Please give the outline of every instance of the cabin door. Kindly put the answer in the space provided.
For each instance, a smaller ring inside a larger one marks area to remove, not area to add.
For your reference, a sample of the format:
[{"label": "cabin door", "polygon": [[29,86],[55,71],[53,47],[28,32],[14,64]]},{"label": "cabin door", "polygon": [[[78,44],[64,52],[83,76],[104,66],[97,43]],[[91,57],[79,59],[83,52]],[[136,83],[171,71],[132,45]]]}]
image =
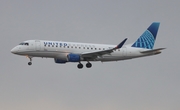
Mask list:
[{"label": "cabin door", "polygon": [[41,45],[40,41],[35,41],[35,43],[36,51],[40,51],[41,49]]}]

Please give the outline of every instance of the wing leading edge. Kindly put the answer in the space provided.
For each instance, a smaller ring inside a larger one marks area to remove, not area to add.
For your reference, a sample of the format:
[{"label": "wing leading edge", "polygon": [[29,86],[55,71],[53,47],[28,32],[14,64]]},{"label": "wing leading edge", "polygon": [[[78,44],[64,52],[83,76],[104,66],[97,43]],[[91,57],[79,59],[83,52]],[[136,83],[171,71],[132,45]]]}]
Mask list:
[{"label": "wing leading edge", "polygon": [[81,57],[86,58],[96,58],[98,56],[102,56],[103,55],[112,53],[114,50],[121,48],[124,44],[126,42],[127,38],[124,39],[124,40],[115,47],[114,48],[105,50],[92,52],[86,52],[81,54]]}]

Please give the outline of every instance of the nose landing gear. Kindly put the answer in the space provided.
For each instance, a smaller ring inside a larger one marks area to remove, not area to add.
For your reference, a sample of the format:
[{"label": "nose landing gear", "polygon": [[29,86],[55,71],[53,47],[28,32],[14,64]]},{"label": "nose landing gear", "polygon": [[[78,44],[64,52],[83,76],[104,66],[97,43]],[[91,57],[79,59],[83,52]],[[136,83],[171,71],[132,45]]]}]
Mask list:
[{"label": "nose landing gear", "polygon": [[28,59],[29,57],[30,61],[31,62],[28,62],[29,67],[31,64],[32,66],[32,57],[27,56]]},{"label": "nose landing gear", "polygon": [[31,64],[32,66],[32,62],[28,62],[29,67]]}]

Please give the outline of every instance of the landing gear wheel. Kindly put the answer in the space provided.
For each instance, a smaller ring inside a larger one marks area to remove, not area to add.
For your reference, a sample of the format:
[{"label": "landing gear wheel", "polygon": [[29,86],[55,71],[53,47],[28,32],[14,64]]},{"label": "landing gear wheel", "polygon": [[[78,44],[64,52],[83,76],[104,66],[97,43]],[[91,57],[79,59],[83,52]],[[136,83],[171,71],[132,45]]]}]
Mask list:
[{"label": "landing gear wheel", "polygon": [[80,63],[76,66],[80,69],[84,68],[83,67],[83,64]]},{"label": "landing gear wheel", "polygon": [[87,68],[91,68],[92,66],[92,64],[88,62],[86,65]]},{"label": "landing gear wheel", "polygon": [[32,65],[32,62],[28,62],[28,65]]}]

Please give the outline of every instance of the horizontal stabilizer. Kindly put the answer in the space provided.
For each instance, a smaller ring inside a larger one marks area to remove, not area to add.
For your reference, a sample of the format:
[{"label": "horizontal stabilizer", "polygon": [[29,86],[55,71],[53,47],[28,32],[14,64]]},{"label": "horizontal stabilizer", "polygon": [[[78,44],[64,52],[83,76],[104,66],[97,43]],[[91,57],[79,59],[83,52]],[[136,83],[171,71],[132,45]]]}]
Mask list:
[{"label": "horizontal stabilizer", "polygon": [[157,48],[159,49],[154,49],[145,51],[141,51],[141,53],[161,53],[161,51],[159,51],[167,48]]}]

